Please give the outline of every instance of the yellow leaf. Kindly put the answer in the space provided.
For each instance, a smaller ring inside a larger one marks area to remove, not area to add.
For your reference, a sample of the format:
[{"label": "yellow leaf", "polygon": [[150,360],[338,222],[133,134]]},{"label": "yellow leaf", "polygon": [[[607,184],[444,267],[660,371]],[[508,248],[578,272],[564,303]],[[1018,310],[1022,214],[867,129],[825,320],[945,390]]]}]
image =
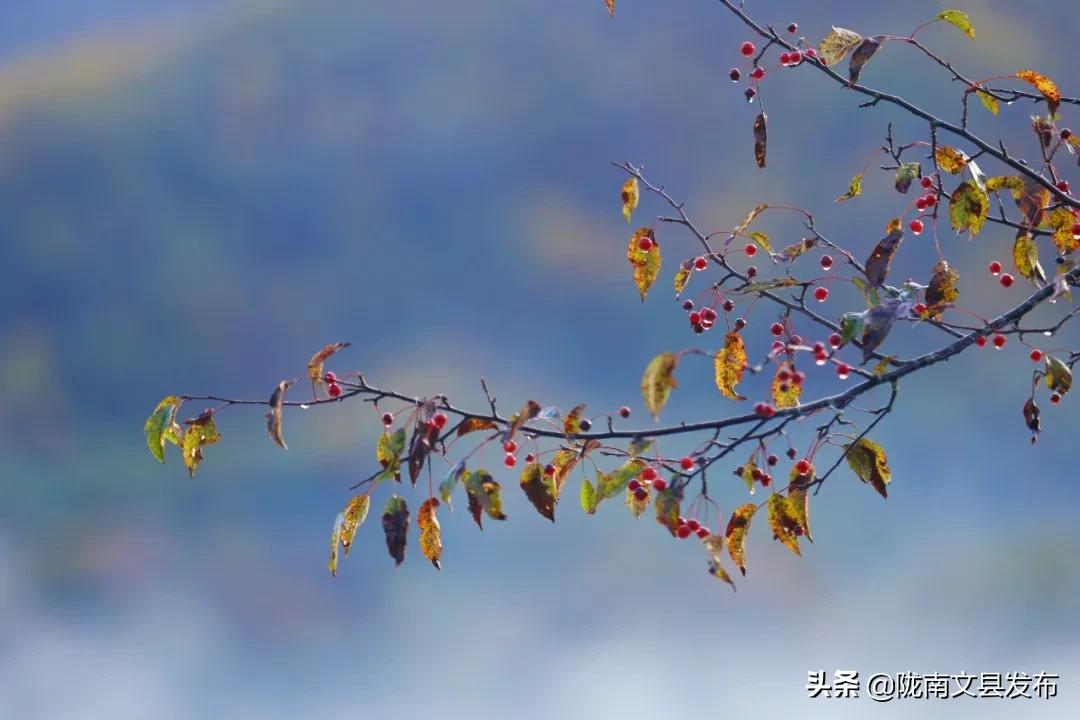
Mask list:
[{"label": "yellow leaf", "polygon": [[581,431],[581,418],[586,406],[583,402],[573,408],[564,418],[563,428],[565,433],[569,435],[575,434]]},{"label": "yellow leaf", "polygon": [[625,503],[634,518],[640,518],[644,513],[648,507],[651,497],[651,487],[647,485],[641,486],[646,492],[646,497],[640,500],[636,497],[634,492],[627,489],[626,494],[626,499]]},{"label": "yellow leaf", "polygon": [[424,501],[417,512],[417,523],[420,530],[420,547],[423,554],[433,565],[437,570],[441,570],[441,558],[442,548],[440,524],[436,516],[436,509],[440,504],[438,499],[431,497]]},{"label": "yellow leaf", "polygon": [[942,10],[937,17],[937,18],[952,24],[964,32],[973,42],[976,36],[974,28],[967,14],[963,11],[952,9]]},{"label": "yellow leaf", "polygon": [[639,202],[639,184],[636,177],[631,177],[624,182],[621,192],[622,210],[625,220],[629,224],[631,220],[631,216],[633,212],[637,207]]},{"label": "yellow leaf", "polygon": [[693,272],[693,262],[690,260],[684,260],[681,264],[679,270],[674,279],[674,287],[676,299],[680,297],[686,286]]},{"label": "yellow leaf", "polygon": [[[661,251],[652,228],[643,227],[635,231],[628,244],[627,255],[628,260],[632,266],[635,284],[639,290],[640,296],[644,302],[648,291],[658,276],[661,266]],[[651,243],[651,247],[647,251],[642,249],[640,241],[644,238],[648,238]]]},{"label": "yellow leaf", "polygon": [[819,58],[827,65],[833,65],[839,62],[853,49],[863,41],[862,36],[850,30],[833,26],[829,34],[820,43],[818,49]]},{"label": "yellow leaf", "polygon": [[938,319],[945,308],[955,302],[959,295],[957,285],[959,278],[957,271],[950,267],[946,260],[942,259],[934,266],[932,275],[925,293],[925,299],[927,307],[927,317],[931,319]]},{"label": "yellow leaf", "polygon": [[370,497],[364,493],[352,498],[341,513],[342,521],[340,540],[347,558],[358,529],[364,522],[370,510]]},{"label": "yellow leaf", "polygon": [[952,227],[959,231],[969,230],[972,236],[977,235],[989,213],[989,199],[985,192],[974,183],[970,181],[965,181],[955,190],[950,198],[949,210]]},{"label": "yellow leaf", "polygon": [[725,537],[729,554],[733,562],[739,569],[742,575],[746,575],[745,544],[747,535],[751,521],[758,508],[754,503],[747,503],[737,508],[733,513],[726,527]]},{"label": "yellow leaf", "polygon": [[941,169],[955,175],[960,173],[968,162],[969,158],[962,152],[948,145],[938,146],[935,153],[936,161]]},{"label": "yellow leaf", "polygon": [[496,423],[492,421],[479,418],[467,418],[457,427],[456,435],[460,437],[466,434],[477,431],[496,429],[497,427]]},{"label": "yellow leaf", "polygon": [[1038,257],[1038,247],[1030,234],[1021,230],[1017,235],[1014,243],[1013,252],[1014,263],[1018,272],[1036,286],[1041,287],[1046,283],[1047,279]]},{"label": "yellow leaf", "polygon": [[746,398],[736,392],[735,387],[741,380],[748,365],[748,359],[743,339],[738,332],[730,332],[726,335],[723,348],[716,353],[714,361],[715,381],[719,390],[725,397],[735,400],[743,400]]},{"label": "yellow leaf", "polygon": [[313,391],[316,392],[316,387],[324,381],[324,364],[327,359],[340,350],[349,347],[351,343],[345,342],[337,342],[326,345],[319,351],[313,355],[309,361],[307,369],[309,378],[311,379]]},{"label": "yellow leaf", "polygon": [[1057,358],[1050,355],[1046,355],[1046,384],[1052,390],[1057,392],[1061,395],[1065,395],[1071,389],[1072,379],[1072,373],[1068,365]]},{"label": "yellow leaf", "polygon": [[554,512],[556,501],[556,494],[554,478],[550,478],[544,474],[543,466],[538,463],[529,463],[522,471],[520,477],[520,484],[528,499],[542,516],[554,522]]},{"label": "yellow leaf", "polygon": [[182,442],[183,459],[189,473],[193,477],[202,458],[202,447],[216,443],[220,438],[213,417],[213,409],[208,409],[195,418],[184,421],[187,428],[184,432]]},{"label": "yellow leaf", "polygon": [[708,572],[716,578],[729,584],[735,591],[735,586],[733,581],[721,563],[723,553],[724,539],[721,535],[710,534],[703,539],[703,543],[709,556],[708,567]]},{"label": "yellow leaf", "polygon": [[652,359],[645,369],[641,382],[641,391],[646,409],[656,418],[668,400],[671,389],[678,386],[673,375],[679,359],[673,352],[663,352]]},{"label": "yellow leaf", "polygon": [[778,365],[771,384],[771,391],[773,402],[776,408],[786,408],[798,406],[802,387],[792,380],[796,370],[794,365],[791,361],[785,360]]},{"label": "yellow leaf", "polygon": [[881,445],[867,438],[861,438],[857,443],[844,445],[848,464],[860,479],[865,483],[871,484],[883,497],[887,498],[887,486],[891,481],[891,471],[887,463],[887,456]]},{"label": "yellow leaf", "polygon": [[734,228],[732,232],[734,235],[738,235],[744,232],[755,219],[764,211],[769,207],[767,203],[762,203],[753,208],[739,225]]},{"label": "yellow leaf", "polygon": [[805,535],[808,541],[813,542],[809,526],[809,497],[808,488],[815,478],[816,472],[812,464],[807,473],[803,474],[799,473],[796,466],[792,467],[789,478],[789,487],[787,493],[787,504],[791,515],[795,520],[797,524],[795,531],[796,535]]},{"label": "yellow leaf", "polygon": [[1018,78],[1027,82],[1034,86],[1046,98],[1049,114],[1052,116],[1056,114],[1060,101],[1060,91],[1054,82],[1047,77],[1033,70],[1020,70],[1015,74]]},{"label": "yellow leaf", "polygon": [[856,198],[863,193],[863,174],[861,173],[852,178],[848,185],[848,191],[839,196],[834,202],[841,203],[844,201]]},{"label": "yellow leaf", "polygon": [[1000,110],[1000,104],[996,97],[995,97],[985,90],[977,89],[976,93],[982,105],[995,116],[999,114]]},{"label": "yellow leaf", "polygon": [[750,239],[763,250],[771,255],[773,251],[770,241],[769,236],[765,233],[758,231],[754,231],[749,234]]},{"label": "yellow leaf", "polygon": [[801,555],[796,529],[801,527],[793,512],[789,499],[785,496],[775,493],[769,497],[768,506],[768,519],[775,538],[796,555]]},{"label": "yellow leaf", "polygon": [[1073,235],[1072,227],[1077,221],[1069,210],[1064,207],[1055,207],[1048,215],[1046,219],[1047,223],[1053,232],[1052,238],[1060,255],[1066,255],[1072,253],[1080,247],[1080,240]]}]

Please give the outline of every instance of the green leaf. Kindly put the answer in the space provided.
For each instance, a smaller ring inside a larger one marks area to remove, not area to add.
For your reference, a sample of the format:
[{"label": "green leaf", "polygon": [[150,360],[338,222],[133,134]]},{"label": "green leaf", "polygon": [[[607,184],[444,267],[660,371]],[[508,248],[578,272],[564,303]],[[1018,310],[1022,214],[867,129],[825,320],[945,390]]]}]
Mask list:
[{"label": "green leaf", "polygon": [[998,115],[1000,111],[1000,104],[996,97],[995,97],[985,90],[980,89],[976,89],[976,94],[984,108],[994,115]]},{"label": "green leaf", "polygon": [[876,288],[869,285],[866,280],[858,276],[854,276],[851,280],[863,296],[868,308],[871,308],[880,304],[880,296]]},{"label": "green leaf", "polygon": [[379,436],[376,449],[377,460],[384,470],[377,480],[389,479],[400,480],[401,455],[405,448],[406,440],[406,433],[404,428],[400,428],[392,434],[385,432]]},{"label": "green leaf", "polygon": [[382,517],[382,525],[389,554],[395,561],[396,566],[402,564],[405,558],[409,521],[409,513],[405,499],[394,495],[389,498],[384,506]]},{"label": "green leaf", "polygon": [[742,575],[746,576],[745,547],[746,537],[753,517],[757,510],[757,506],[753,503],[747,503],[737,508],[733,513],[726,527],[725,537],[729,554],[733,562],[739,569]]},{"label": "green leaf", "polygon": [[144,423],[144,431],[150,452],[161,463],[165,463],[164,444],[167,439],[176,444],[180,434],[179,427],[175,422],[176,413],[182,403],[176,396],[169,395],[161,400]]},{"label": "green leaf", "polygon": [[966,12],[953,9],[947,9],[939,13],[937,18],[945,21],[955,26],[965,33],[973,42],[976,37],[975,30]]},{"label": "green leaf", "polygon": [[502,521],[506,520],[506,516],[502,509],[501,492],[501,487],[486,470],[479,469],[474,472],[468,474],[464,481],[469,501],[469,509],[477,525],[482,529],[482,514],[486,513],[490,518]]},{"label": "green leaf", "polygon": [[736,392],[735,387],[741,380],[748,365],[748,359],[743,340],[739,333],[733,331],[726,335],[723,348],[716,353],[714,360],[714,377],[716,385],[723,396],[735,400],[743,400],[746,398]]},{"label": "green leaf", "polygon": [[755,450],[750,456],[746,462],[741,466],[743,470],[741,477],[750,495],[755,494],[756,486],[755,487],[754,473],[757,469],[756,461],[757,451]]},{"label": "green leaf", "polygon": [[670,533],[674,536],[678,527],[678,520],[680,513],[681,490],[677,490],[675,487],[669,487],[657,494],[655,502],[656,516],[658,522],[668,529]]},{"label": "green leaf", "polygon": [[678,386],[673,374],[678,362],[678,357],[672,352],[663,352],[652,359],[645,369],[641,382],[641,390],[645,407],[656,420],[669,397],[671,390]]},{"label": "green leaf", "polygon": [[182,444],[183,458],[190,475],[193,477],[202,459],[202,448],[215,443],[221,438],[216,428],[213,409],[208,409],[195,418],[183,422],[187,427],[183,435]]},{"label": "green leaf", "polygon": [[882,446],[868,438],[861,438],[857,443],[844,445],[848,464],[859,478],[865,483],[872,485],[882,497],[887,498],[887,486],[891,481],[891,471],[888,466],[886,452]]},{"label": "green leaf", "polygon": [[953,193],[950,199],[949,211],[952,227],[958,231],[969,230],[972,236],[977,235],[989,213],[989,199],[986,193],[974,183],[970,181],[964,181]]},{"label": "green leaf", "polygon": [[1024,277],[1038,287],[1044,286],[1047,281],[1046,275],[1039,261],[1037,245],[1031,235],[1024,231],[1019,231],[1014,242],[1013,253],[1014,263],[1018,272]]},{"label": "green leaf", "polygon": [[862,194],[862,182],[863,176],[861,172],[852,178],[847,189],[846,193],[836,198],[835,203],[840,203],[858,196]]},{"label": "green leaf", "polygon": [[[649,290],[655,281],[659,274],[662,265],[660,246],[656,240],[653,228],[643,227],[635,231],[629,242],[627,250],[627,258],[633,269],[633,277],[642,301],[644,301]],[[641,249],[640,242],[644,237],[652,241],[652,247],[647,251]]]},{"label": "green leaf", "polygon": [[626,488],[628,482],[639,475],[646,466],[646,462],[638,458],[633,458],[626,462],[616,470],[606,475],[598,472],[596,489],[597,499],[595,503],[599,504],[600,500],[613,498]]},{"label": "green leaf", "polygon": [[[592,515],[596,513],[599,500],[596,488],[588,478],[584,478],[582,483],[579,497],[581,506],[585,513]],[[602,486],[604,479],[603,474],[597,469],[597,486]]]},{"label": "green leaf", "polygon": [[775,493],[770,496],[768,503],[768,519],[775,538],[796,555],[801,555],[796,530],[800,526],[787,497],[779,494]]},{"label": "green leaf", "polygon": [[530,463],[522,471],[520,477],[520,484],[528,499],[542,516],[554,522],[554,511],[557,498],[554,478],[546,476],[542,466],[538,463]]}]

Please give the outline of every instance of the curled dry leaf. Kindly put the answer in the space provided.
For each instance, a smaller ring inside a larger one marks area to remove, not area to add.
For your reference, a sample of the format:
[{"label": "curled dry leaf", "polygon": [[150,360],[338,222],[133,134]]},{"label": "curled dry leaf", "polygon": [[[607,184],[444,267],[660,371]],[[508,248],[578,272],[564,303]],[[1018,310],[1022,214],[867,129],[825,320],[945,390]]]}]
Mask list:
[{"label": "curled dry leaf", "polygon": [[[522,471],[520,477],[520,484],[528,499],[542,516],[554,522],[554,512],[557,499],[554,479],[545,475],[542,466],[538,463],[529,463]],[[595,512],[595,503],[593,507]]]},{"label": "curled dry leaf", "polygon": [[420,547],[423,554],[437,570],[441,570],[441,556],[442,550],[441,527],[436,515],[436,510],[440,504],[438,499],[430,497],[421,504],[417,514],[417,524],[420,530]]},{"label": "curled dry leaf", "polygon": [[767,150],[767,116],[763,113],[759,113],[756,117],[753,124],[754,144],[754,155],[758,168],[766,168]]},{"label": "curled dry leaf", "polygon": [[889,267],[895,254],[904,238],[904,232],[898,228],[894,228],[876,245],[865,264],[865,270],[867,278],[871,287],[880,287],[885,281]]},{"label": "curled dry leaf", "polygon": [[220,439],[220,435],[216,429],[214,418],[214,412],[212,408],[204,411],[198,417],[184,421],[186,428],[183,434],[182,442],[183,460],[193,478],[202,458],[202,447],[216,443]]},{"label": "curled dry leaf", "polygon": [[723,396],[735,400],[745,400],[745,396],[741,395],[736,391],[735,387],[741,380],[748,365],[748,358],[743,339],[739,333],[733,331],[726,334],[723,348],[716,353],[714,360],[714,376],[716,385]]},{"label": "curled dry leaf", "polygon": [[639,202],[639,184],[636,177],[631,177],[625,181],[621,189],[622,211],[625,219],[628,224],[630,223],[632,214],[637,207]]},{"label": "curled dry leaf", "polygon": [[925,293],[925,298],[927,309],[927,317],[931,319],[939,319],[945,308],[953,304],[958,299],[959,293],[957,287],[959,276],[956,270],[951,267],[943,258],[934,266],[932,275]]},{"label": "curled dry leaf", "polygon": [[415,486],[427,458],[439,437],[439,428],[430,419],[424,420],[424,412],[419,412],[417,420],[409,446],[408,461],[409,474],[411,483]]},{"label": "curled dry leaf", "polygon": [[722,565],[722,559],[724,551],[724,537],[720,535],[710,534],[703,539],[703,544],[709,556],[708,565],[708,570],[709,574],[724,582],[728,583],[734,592],[736,589],[735,584],[730,576]]},{"label": "curled dry leaf", "polygon": [[826,37],[818,45],[818,55],[825,65],[834,65],[841,61],[846,55],[863,41],[862,36],[855,32],[847,29],[834,26]]},{"label": "curled dry leaf", "polygon": [[[648,292],[658,276],[662,265],[660,246],[656,240],[654,230],[649,227],[642,227],[635,231],[629,242],[627,250],[627,258],[632,267],[634,281],[643,302]],[[640,243],[643,238],[648,238],[652,244],[648,251],[642,250]]]},{"label": "curled dry leaf", "polygon": [[540,413],[542,408],[539,403],[533,400],[529,400],[521,409],[510,418],[508,427],[504,435],[504,440],[511,440],[519,429],[525,425],[528,421],[537,417]]},{"label": "curled dry leaf", "polygon": [[655,419],[659,414],[669,398],[671,390],[678,386],[673,374],[678,362],[678,356],[670,352],[663,352],[652,359],[644,371],[641,382],[641,390],[645,407]]},{"label": "curled dry leaf", "polygon": [[313,392],[317,398],[317,386],[323,383],[325,374],[324,367],[325,361],[340,350],[349,347],[352,343],[344,342],[334,342],[326,345],[312,356],[307,367],[307,372],[312,384]]},{"label": "curled dry leaf", "polygon": [[283,418],[283,406],[286,392],[292,384],[290,381],[281,381],[274,391],[268,403],[271,409],[266,415],[268,432],[274,442],[282,448],[288,450],[287,446],[283,438],[283,432],[282,428]]},{"label": "curled dry leaf", "polygon": [[849,61],[849,84],[854,85],[858,80],[863,68],[884,43],[886,39],[884,36],[876,36],[863,39],[861,43],[856,47]]},{"label": "curled dry leaf", "polygon": [[1041,430],[1040,414],[1040,410],[1035,402],[1033,396],[1026,401],[1023,410],[1023,415],[1026,426],[1032,432],[1031,439],[1031,444],[1036,444],[1038,440],[1038,436]]},{"label": "curled dry leaf", "polygon": [[389,498],[384,506],[382,517],[382,525],[389,554],[395,561],[396,566],[402,564],[405,558],[409,521],[409,513],[405,499],[394,495]]},{"label": "curled dry leaf", "polygon": [[161,400],[144,423],[144,430],[149,451],[161,463],[165,462],[164,448],[166,440],[179,445],[182,430],[175,421],[176,414],[183,401],[175,396],[170,395]]},{"label": "curled dry leaf", "polygon": [[725,537],[729,554],[735,566],[739,568],[742,575],[746,576],[745,547],[746,537],[753,517],[757,510],[757,505],[753,503],[747,503],[737,508],[733,513],[726,527]]}]

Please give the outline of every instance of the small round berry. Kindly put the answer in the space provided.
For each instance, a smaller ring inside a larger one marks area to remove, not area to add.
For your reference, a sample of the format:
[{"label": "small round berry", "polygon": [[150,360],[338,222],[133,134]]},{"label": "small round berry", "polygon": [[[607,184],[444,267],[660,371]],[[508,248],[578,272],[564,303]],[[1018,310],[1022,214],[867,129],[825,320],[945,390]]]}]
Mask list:
[{"label": "small round berry", "polygon": [[1056,187],[1062,192],[1068,194],[1070,191],[1070,185],[1068,180],[1061,180],[1056,183]]},{"label": "small round berry", "polygon": [[1071,129],[1065,128],[1060,131],[1060,136],[1062,140],[1068,140],[1072,135]]},{"label": "small round berry", "polygon": [[686,525],[691,531],[697,531],[701,527],[700,522],[696,519],[691,518],[687,520]]},{"label": "small round berry", "polygon": [[981,348],[986,346],[988,341],[986,335],[982,335],[978,337],[974,341],[977,346]]},{"label": "small round berry", "polygon": [[751,265],[746,269],[746,274],[748,278],[752,278],[756,276],[758,271],[756,266]]},{"label": "small round berry", "polygon": [[654,488],[657,492],[662,492],[667,488],[667,484],[665,480],[661,478],[657,478],[652,484]]},{"label": "small round berry", "polygon": [[792,21],[787,27],[787,31],[791,34],[795,34],[798,30],[798,25]]},{"label": "small round berry", "polygon": [[639,239],[638,244],[639,249],[644,252],[649,252],[653,247],[654,243],[652,239],[646,236]]},{"label": "small round berry", "polygon": [[695,269],[700,271],[706,269],[708,265],[708,260],[704,256],[700,256],[695,259],[693,265]]},{"label": "small round berry", "polygon": [[509,468],[515,467],[517,461],[515,455],[507,453],[504,457],[504,465]]},{"label": "small round berry", "polygon": [[780,64],[785,66],[790,63],[790,52],[782,52],[779,57]]},{"label": "small round berry", "polygon": [[625,419],[630,417],[631,413],[631,409],[627,406],[621,406],[618,412],[620,416]]},{"label": "small round berry", "polygon": [[648,491],[644,488],[640,488],[634,492],[634,496],[637,500],[642,501],[646,500],[648,497]]},{"label": "small round berry", "polygon": [[685,311],[689,311],[693,309],[694,305],[692,300],[687,299],[682,303],[682,307]]},{"label": "small round berry", "polygon": [[937,197],[932,194],[927,194],[923,199],[926,207],[932,207],[936,206],[937,202]]},{"label": "small round berry", "polygon": [[335,373],[331,372],[325,372],[324,379],[327,384],[332,384],[337,382],[337,378]]},{"label": "small round berry", "polygon": [[1080,239],[1080,222],[1072,224],[1071,231],[1072,235],[1074,239]]},{"label": "small round berry", "polygon": [[580,430],[584,432],[588,432],[591,428],[592,424],[590,420],[586,418],[581,420],[579,424]]},{"label": "small round berry", "polygon": [[784,328],[782,324],[777,321],[770,326],[770,330],[771,334],[778,337],[783,334]]},{"label": "small round berry", "polygon": [[917,210],[922,211],[926,209],[926,201],[924,197],[920,197],[915,201],[915,206]]},{"label": "small round berry", "polygon": [[920,181],[921,186],[925,189],[929,189],[933,187],[933,182],[932,178],[928,176],[923,176]]},{"label": "small round berry", "polygon": [[1043,360],[1043,353],[1037,349],[1033,349],[1029,356],[1032,361],[1037,363]]},{"label": "small round berry", "polygon": [[525,456],[525,462],[529,464],[531,464],[535,462],[535,456],[530,453]]},{"label": "small round berry", "polygon": [[643,486],[640,481],[636,479],[631,479],[628,483],[627,488],[632,492],[637,490]]},{"label": "small round berry", "polygon": [[775,355],[786,350],[786,346],[781,340],[777,340],[772,343],[771,350],[772,354]]},{"label": "small round berry", "polygon": [[701,315],[703,322],[707,322],[710,323],[714,322],[718,319],[718,315],[714,309],[710,307],[702,308]]},{"label": "small round berry", "polygon": [[910,222],[909,227],[913,234],[918,235],[922,233],[924,228],[924,224],[920,219],[915,219]]},{"label": "small round berry", "polygon": [[729,72],[729,77],[732,82],[738,82],[741,78],[741,71],[737,68],[732,68]]},{"label": "small round berry", "polygon": [[753,69],[751,73],[751,78],[754,80],[759,80],[763,79],[766,73],[764,68],[759,66]]},{"label": "small round berry", "polygon": [[685,539],[689,537],[692,533],[692,532],[688,525],[684,525],[677,528],[676,533],[677,537],[681,539]]},{"label": "small round berry", "polygon": [[735,305],[733,301],[729,300],[725,300],[723,303],[722,308],[725,312],[730,312],[734,309]]},{"label": "small round berry", "polygon": [[770,466],[774,466],[778,464],[779,460],[778,456],[774,454],[769,454],[766,459],[767,464]]},{"label": "small round berry", "polygon": [[791,379],[791,374],[785,369],[780,369],[776,374],[776,379],[782,383],[786,382]]},{"label": "small round berry", "polygon": [[697,529],[696,534],[700,539],[706,539],[710,534],[710,530],[706,527],[702,526]]},{"label": "small round berry", "polygon": [[692,327],[693,331],[697,334],[702,334],[705,330],[704,324],[693,324]]},{"label": "small round berry", "polygon": [[793,375],[792,382],[798,386],[802,386],[805,381],[805,373],[798,371]]},{"label": "small round berry", "polygon": [[436,428],[441,429],[445,427],[448,422],[448,416],[443,412],[438,412],[432,417],[431,422]]},{"label": "small round berry", "polygon": [[756,254],[757,250],[757,246],[753,243],[749,243],[745,245],[744,251],[747,257],[752,257]]},{"label": "small round berry", "polygon": [[824,302],[828,298],[829,292],[827,288],[818,286],[814,291],[813,295],[815,299],[819,302]]},{"label": "small round berry", "polygon": [[391,413],[387,412],[382,415],[381,419],[383,424],[388,427],[392,425],[394,420],[394,416]]},{"label": "small round berry", "polygon": [[752,102],[755,97],[757,93],[756,89],[753,87],[747,87],[744,94],[748,102]]},{"label": "small round berry", "polygon": [[995,334],[993,337],[992,342],[995,348],[1000,349],[1004,347],[1007,341],[1007,337],[1002,334]]},{"label": "small round berry", "polygon": [[842,344],[842,336],[838,333],[834,333],[829,336],[828,341],[829,346],[833,348],[839,348]]},{"label": "small round berry", "polygon": [[809,48],[805,50],[804,55],[809,58],[817,58],[817,51],[813,48]]},{"label": "small round berry", "polygon": [[850,373],[850,366],[842,362],[837,364],[837,375],[840,380],[845,380],[849,377]]},{"label": "small round berry", "polygon": [[992,260],[989,265],[989,271],[992,275],[996,276],[1000,274],[1002,270],[1002,264],[996,260]]},{"label": "small round berry", "polygon": [[677,527],[682,527],[687,525],[687,520],[686,518],[682,516],[678,516],[677,521]]},{"label": "small round berry", "polygon": [[518,448],[516,441],[511,439],[504,442],[503,444],[503,448],[506,453],[515,453]]},{"label": "small round berry", "polygon": [[544,470],[544,474],[547,476],[552,476],[556,474],[557,469],[554,464],[548,463],[550,464],[545,465]]},{"label": "small round berry", "polygon": [[753,55],[755,51],[755,47],[753,43],[749,41],[744,41],[740,47],[740,51],[742,55],[748,57]]},{"label": "small round berry", "polygon": [[341,397],[340,396],[342,392],[341,388],[338,384],[334,383],[330,383],[327,388],[328,394],[333,398]]},{"label": "small round berry", "polygon": [[825,345],[821,341],[816,341],[813,346],[813,351],[817,354],[826,352]]},{"label": "small round berry", "polygon": [[1003,287],[1007,288],[1011,287],[1014,283],[1014,278],[1011,274],[1007,273],[1003,273],[999,278],[999,282]]},{"label": "small round berry", "polygon": [[1050,400],[1051,404],[1056,405],[1061,402],[1062,397],[1059,393],[1055,392],[1050,395]]},{"label": "small round berry", "polygon": [[691,325],[699,325],[701,321],[702,317],[700,312],[695,310],[689,313],[689,321]]},{"label": "small round berry", "polygon": [[797,451],[793,448],[789,448],[786,452],[787,457],[790,459],[794,459],[797,453]]},{"label": "small round berry", "polygon": [[685,456],[680,459],[680,467],[685,471],[692,470],[695,466],[695,462],[693,458],[689,456]]},{"label": "small round berry", "polygon": [[833,264],[833,258],[829,255],[823,255],[820,260],[821,267],[825,270],[827,270],[831,268]]},{"label": "small round berry", "polygon": [[795,465],[795,470],[799,475],[804,475],[810,472],[811,466],[810,461],[804,458],[798,461]]},{"label": "small round berry", "polygon": [[772,481],[772,474],[764,474],[761,480],[762,487],[769,487]]},{"label": "small round berry", "polygon": [[771,417],[775,414],[775,408],[771,405],[767,403],[762,403],[757,409],[757,414],[761,416],[766,418]]},{"label": "small round berry", "polygon": [[645,481],[651,482],[655,481],[658,477],[658,473],[654,468],[650,467],[646,467],[640,474],[641,479]]},{"label": "small round berry", "polygon": [[789,59],[789,63],[792,67],[798,65],[802,62],[803,56],[802,51],[796,50],[790,53]]},{"label": "small round berry", "polygon": [[747,323],[745,319],[740,317],[741,318],[737,318],[734,324],[735,330],[741,330],[746,327]]}]

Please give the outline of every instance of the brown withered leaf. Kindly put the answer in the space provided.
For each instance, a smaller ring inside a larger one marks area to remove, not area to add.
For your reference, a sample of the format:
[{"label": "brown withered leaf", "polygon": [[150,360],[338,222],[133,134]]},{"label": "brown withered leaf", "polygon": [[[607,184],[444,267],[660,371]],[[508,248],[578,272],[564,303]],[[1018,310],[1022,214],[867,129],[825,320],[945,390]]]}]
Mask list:
[{"label": "brown withered leaf", "polygon": [[1040,414],[1040,410],[1032,397],[1027,400],[1023,408],[1023,415],[1026,426],[1032,433],[1031,440],[1031,444],[1036,444],[1038,440],[1038,436],[1041,430]]},{"label": "brown withered leaf", "polygon": [[615,0],[605,0],[605,4],[609,13],[609,15],[612,19],[614,17],[615,9]]},{"label": "brown withered leaf", "polygon": [[313,393],[317,399],[317,386],[324,382],[324,362],[338,351],[348,347],[352,344],[348,342],[334,342],[326,345],[312,356],[307,367],[307,372],[312,384]]},{"label": "brown withered leaf", "polygon": [[409,444],[408,465],[410,481],[414,487],[427,458],[439,437],[439,429],[434,423],[426,421],[420,422],[419,417]]},{"label": "brown withered leaf", "polygon": [[741,380],[748,365],[748,358],[743,339],[739,333],[732,331],[726,335],[723,348],[717,351],[714,360],[714,376],[716,385],[723,396],[735,400],[744,400],[745,396],[741,395],[736,391],[735,387]]},{"label": "brown withered leaf", "polygon": [[542,516],[554,522],[554,511],[557,500],[554,479],[545,476],[543,466],[538,463],[529,463],[522,471],[520,477],[520,484],[528,499]]},{"label": "brown withered leaf", "polygon": [[925,299],[927,307],[927,318],[936,319],[940,318],[944,309],[954,303],[958,298],[959,293],[957,287],[959,276],[956,270],[951,267],[943,258],[934,266],[928,286],[925,292]]},{"label": "brown withered leaf", "polygon": [[775,493],[770,496],[767,507],[769,523],[775,538],[796,555],[801,555],[797,533],[801,528],[799,522],[795,516],[788,497]]},{"label": "brown withered leaf", "polygon": [[420,547],[423,554],[433,565],[437,570],[441,570],[441,556],[443,548],[441,538],[441,527],[436,515],[436,510],[440,504],[438,499],[430,496],[420,507],[417,513],[417,524],[420,530]]},{"label": "brown withered leaf", "polygon": [[273,441],[282,448],[288,450],[287,446],[283,438],[282,424],[283,420],[283,405],[286,392],[292,384],[290,381],[283,381],[278,384],[268,403],[271,409],[266,415],[268,431]]},{"label": "brown withered leaf", "polygon": [[384,506],[382,517],[382,525],[389,554],[395,561],[396,566],[402,564],[405,558],[409,521],[409,513],[405,499],[394,495],[389,498]]},{"label": "brown withered leaf", "polygon": [[863,68],[884,43],[886,38],[884,36],[866,37],[857,47],[856,47],[851,56],[849,63],[849,84],[854,85],[858,80]]},{"label": "brown withered leaf", "polygon": [[753,124],[754,144],[754,155],[758,168],[766,168],[767,148],[767,116],[763,113],[759,113],[756,117]]},{"label": "brown withered leaf", "polygon": [[639,202],[639,184],[636,177],[631,177],[625,181],[621,189],[622,211],[625,219],[628,224],[631,222],[631,217]]},{"label": "brown withered leaf", "polygon": [[890,264],[904,237],[903,231],[896,227],[876,245],[865,264],[867,278],[871,287],[880,287],[885,281]]},{"label": "brown withered leaf", "polygon": [[474,417],[465,419],[457,428],[456,435],[460,437],[468,433],[485,430],[492,430],[498,428],[497,424],[493,421]]},{"label": "brown withered leaf", "polygon": [[539,403],[533,400],[529,400],[522,408],[510,418],[508,427],[504,435],[504,440],[511,440],[519,429],[523,426],[530,420],[538,416],[542,409]]},{"label": "brown withered leaf", "polygon": [[726,527],[725,536],[730,557],[743,576],[746,576],[745,544],[748,531],[752,519],[757,510],[757,505],[753,503],[747,503],[737,508],[733,513]]},{"label": "brown withered leaf", "polygon": [[1053,123],[1039,116],[1031,116],[1032,129],[1040,143],[1043,149],[1047,149],[1055,142],[1056,134]]}]

